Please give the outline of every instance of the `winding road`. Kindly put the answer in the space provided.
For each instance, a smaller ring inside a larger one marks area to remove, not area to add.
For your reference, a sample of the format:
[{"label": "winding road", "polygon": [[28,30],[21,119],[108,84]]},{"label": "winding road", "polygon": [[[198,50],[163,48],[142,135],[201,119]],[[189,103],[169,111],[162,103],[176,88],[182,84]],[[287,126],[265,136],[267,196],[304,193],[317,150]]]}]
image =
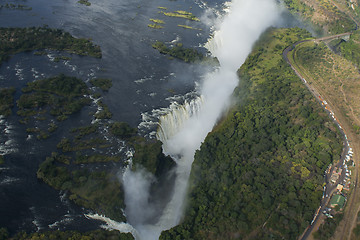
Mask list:
[{"label": "winding road", "polygon": [[[290,66],[319,103],[323,105],[323,106],[339,128],[343,136],[344,142],[344,146],[340,161],[335,167],[344,168],[344,160],[349,149],[349,141],[356,144],[356,136],[353,137],[352,130],[342,115],[338,117],[336,105],[328,104],[324,105],[322,100],[327,99],[326,94],[314,84],[309,84],[304,75],[296,63],[289,60],[289,53],[295,49],[297,45],[311,41],[318,42],[331,40],[351,35],[353,32],[348,32],[340,34],[315,39],[311,39],[299,41],[287,47],[283,52],[283,58]],[[311,224],[298,239],[304,240],[308,239],[315,229],[316,231],[319,224],[318,224],[323,214],[323,212],[330,200],[331,195],[336,191],[336,187],[339,182],[344,181],[345,175],[345,170],[337,182],[333,184],[329,181],[331,173],[325,174],[326,185],[324,189],[324,194],[319,208],[316,212],[313,220]],[[349,239],[351,235],[351,230],[355,221],[357,210],[357,201],[356,199],[359,194],[358,185],[358,179],[357,166],[355,172],[352,176],[356,175],[355,180],[355,186],[353,191],[348,200],[343,222],[342,231],[338,231],[339,237],[338,239]],[[357,146],[354,150],[354,159],[356,166],[360,162],[355,160]],[[355,214],[351,214],[351,209],[356,210]],[[333,111],[329,109],[335,109]],[[350,226],[348,226],[350,222]]]}]

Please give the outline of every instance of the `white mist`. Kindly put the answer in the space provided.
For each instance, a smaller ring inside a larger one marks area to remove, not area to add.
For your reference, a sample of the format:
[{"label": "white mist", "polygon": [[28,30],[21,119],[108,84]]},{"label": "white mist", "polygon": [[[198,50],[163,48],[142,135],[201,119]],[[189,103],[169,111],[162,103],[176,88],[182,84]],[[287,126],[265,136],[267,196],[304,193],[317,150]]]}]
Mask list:
[{"label": "white mist", "polygon": [[[251,50],[254,43],[267,28],[276,23],[279,13],[275,0],[233,0],[230,4],[230,9],[228,13],[216,27],[214,38],[207,45],[212,54],[218,58],[221,66],[217,71],[209,73],[204,77],[200,86],[200,98],[184,106],[180,106],[171,110],[168,115],[161,117],[160,122],[161,127],[157,136],[163,143],[164,153],[173,157],[177,162],[174,194],[164,210],[162,216],[156,224],[148,224],[150,218],[154,215],[154,211],[158,211],[155,205],[149,205],[149,189],[153,177],[143,172],[134,173],[128,167],[123,176],[123,182],[125,190],[125,201],[126,207],[125,212],[132,228],[128,224],[116,226],[111,221],[111,228],[131,232],[137,240],[154,240],[158,239],[162,231],[176,226],[181,220],[185,204],[185,198],[188,184],[188,180],[195,152],[227,108],[229,107],[231,95],[238,83],[237,70],[244,62]],[[184,109],[191,109],[191,113],[184,113]],[[104,217],[103,220],[109,222]]]}]

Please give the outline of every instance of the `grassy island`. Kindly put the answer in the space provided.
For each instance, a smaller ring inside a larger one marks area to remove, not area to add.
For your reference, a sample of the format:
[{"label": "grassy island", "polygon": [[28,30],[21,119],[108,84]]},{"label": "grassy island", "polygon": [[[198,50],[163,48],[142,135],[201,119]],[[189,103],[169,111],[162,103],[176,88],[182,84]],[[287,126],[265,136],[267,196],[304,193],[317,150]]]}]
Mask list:
[{"label": "grassy island", "polygon": [[75,38],[68,33],[58,29],[53,29],[45,27],[31,27],[29,28],[0,28],[0,64],[5,60],[9,59],[10,55],[16,54],[22,52],[43,49],[49,49],[63,51],[80,55],[86,55],[101,58],[102,54],[99,46],[95,45],[90,41],[86,39],[81,39]]},{"label": "grassy island", "polygon": [[3,88],[1,89],[0,90],[0,115],[7,116],[11,115],[12,114],[12,110],[11,110],[14,105],[14,98],[13,96],[15,92],[15,88]]},{"label": "grassy island", "polygon": [[196,17],[196,16],[189,12],[183,11],[177,10],[179,11],[170,12],[166,12],[162,11],[158,12],[161,13],[165,15],[165,16],[174,17],[183,18],[193,21],[200,21],[200,19]]},{"label": "grassy island", "polygon": [[87,0],[79,0],[78,3],[88,6],[91,6],[91,3]]},{"label": "grassy island", "polygon": [[323,193],[323,174],[329,164],[340,159],[342,148],[342,139],[334,124],[284,60],[282,56],[283,49],[300,39],[310,37],[306,31],[297,28],[272,30],[265,33],[245,62],[238,71],[240,82],[233,96],[239,101],[230,112],[206,138],[200,149],[196,152],[190,179],[189,203],[182,224],[162,233],[160,239],[297,239],[310,223],[319,204]]},{"label": "grassy island", "polygon": [[28,11],[32,10],[32,7],[30,7],[26,5],[20,4],[7,3],[3,5],[0,5],[0,10],[4,8],[6,9],[17,10],[23,10]]},{"label": "grassy island", "polygon": [[25,117],[27,117],[49,113],[54,116],[59,117],[69,115],[79,111],[84,106],[90,104],[90,99],[83,96],[89,93],[88,88],[82,80],[72,77],[67,77],[62,74],[61,75],[51,78],[36,81],[28,83],[26,88],[21,89],[23,93],[17,102],[18,110],[18,115]]},{"label": "grassy island", "polygon": [[158,19],[150,19],[150,21],[151,21],[158,24],[163,24],[166,23],[162,20]]},{"label": "grassy island", "polygon": [[[20,97],[16,102],[18,109],[17,114],[23,117],[20,122],[29,126],[26,130],[27,133],[36,133],[39,140],[47,139],[52,133],[56,131],[58,127],[55,121],[65,121],[70,115],[80,111],[85,106],[90,104],[91,100],[88,96],[89,92],[90,92],[87,86],[82,80],[72,77],[68,77],[62,74],[61,75],[28,83],[26,87],[22,89],[23,94]],[[41,127],[32,126],[32,124],[36,124],[37,120],[42,122]]]},{"label": "grassy island", "polygon": [[148,27],[156,29],[162,29],[163,27],[164,26],[155,23],[153,24],[148,24]]},{"label": "grassy island", "polygon": [[62,56],[57,56],[59,57],[55,57],[54,62],[60,62],[61,60],[66,61],[71,60],[71,58],[70,57]]},{"label": "grassy island", "polygon": [[205,56],[201,53],[194,49],[190,48],[184,48],[182,44],[181,43],[177,43],[174,47],[167,47],[163,42],[157,41],[151,46],[155,49],[157,49],[160,53],[164,54],[177,58],[186,62],[203,62],[212,64],[217,65],[219,64],[218,60],[215,58]]},{"label": "grassy island", "polygon": [[[100,214],[103,214],[118,221],[126,221],[120,210],[124,208],[123,195],[121,184],[118,180],[117,171],[113,171],[113,163],[118,162],[122,159],[122,155],[116,154],[110,154],[112,147],[117,143],[115,136],[105,138],[100,130],[106,126],[99,123],[72,129],[70,138],[64,138],[57,144],[58,152],[53,152],[51,156],[47,157],[45,161],[41,163],[37,172],[37,177],[56,189],[69,191],[69,199],[73,201],[79,205],[93,210]],[[96,170],[90,167],[97,163],[102,163],[103,166],[109,163],[109,167],[102,170]],[[102,152],[108,152],[108,154],[97,152],[100,148]],[[82,163],[81,169],[77,166]]]},{"label": "grassy island", "polygon": [[93,86],[97,87],[104,91],[107,91],[112,87],[112,83],[111,79],[99,78],[94,78],[96,79],[91,79],[90,82]]},{"label": "grassy island", "polygon": [[197,30],[201,31],[202,29],[192,27],[187,25],[183,25],[180,24],[177,26],[187,29]]},{"label": "grassy island", "polygon": [[157,29],[161,29],[164,27],[160,24],[162,24],[166,23],[162,20],[158,19],[150,19],[151,23],[152,22],[154,23],[148,24],[148,27]]},{"label": "grassy island", "polygon": [[98,112],[96,112],[94,116],[95,116],[96,119],[110,119],[112,116],[112,114],[109,109],[107,105],[105,105],[102,101],[98,101],[97,103],[99,107],[100,108]]},{"label": "grassy island", "polygon": [[65,190],[69,191],[69,199],[82,206],[87,208],[92,209],[100,214],[104,214],[113,219],[119,221],[123,221],[126,219],[122,214],[121,208],[124,208],[123,197],[123,193],[119,182],[116,175],[116,172],[110,173],[106,171],[89,171],[86,167],[85,169],[73,170],[68,169],[68,165],[63,162],[65,157],[59,157],[55,152],[51,157],[47,157],[45,161],[40,165],[36,176],[54,188],[60,190]]}]

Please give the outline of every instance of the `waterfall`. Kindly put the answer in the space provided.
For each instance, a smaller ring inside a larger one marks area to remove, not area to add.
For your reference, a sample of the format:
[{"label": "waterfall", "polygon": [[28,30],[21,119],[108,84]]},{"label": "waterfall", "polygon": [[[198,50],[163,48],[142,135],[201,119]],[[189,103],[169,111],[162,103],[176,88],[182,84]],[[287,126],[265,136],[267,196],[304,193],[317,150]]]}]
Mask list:
[{"label": "waterfall", "polygon": [[166,144],[168,139],[169,139],[177,133],[188,119],[196,115],[200,110],[201,106],[203,102],[203,96],[198,96],[197,98],[189,100],[186,99],[184,103],[180,104],[176,102],[172,102],[168,110],[168,113],[159,117],[159,126],[156,134],[156,138],[164,144],[163,148],[166,149]]},{"label": "waterfall", "polygon": [[[185,197],[188,185],[188,181],[195,152],[222,115],[230,107],[231,96],[238,83],[237,70],[243,63],[250,52],[254,43],[265,30],[277,21],[279,14],[275,0],[232,0],[227,15],[223,17],[216,30],[213,38],[207,46],[218,59],[222,67],[203,76],[198,93],[199,97],[181,104],[175,103],[171,104],[164,115],[159,118],[159,127],[156,135],[163,143],[164,153],[169,155],[177,162],[175,185],[169,202],[160,211],[156,208],[160,205],[149,201],[149,185],[153,179],[147,172],[133,172],[128,168],[123,176],[126,210],[127,218],[135,230],[134,237],[138,240],[154,240],[158,239],[162,231],[167,230],[177,225],[181,220],[186,201]],[[162,214],[156,223],[149,221],[157,210]]]},{"label": "waterfall", "polygon": [[[222,40],[221,37],[212,37],[210,38],[209,38],[207,42],[206,42],[204,46],[208,51],[212,53],[216,52],[216,49],[220,48],[222,44]],[[214,30],[214,36],[215,36],[219,35],[216,30],[215,32]]]}]

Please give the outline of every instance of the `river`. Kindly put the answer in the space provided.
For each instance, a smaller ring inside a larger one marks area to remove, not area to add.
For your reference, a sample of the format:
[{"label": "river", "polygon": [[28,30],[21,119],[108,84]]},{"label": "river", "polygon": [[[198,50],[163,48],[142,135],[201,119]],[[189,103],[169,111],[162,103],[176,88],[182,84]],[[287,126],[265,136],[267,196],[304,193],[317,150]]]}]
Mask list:
[{"label": "river", "polygon": [[[177,60],[169,60],[150,46],[156,40],[167,42],[182,42],[184,46],[197,48],[206,43],[211,32],[211,22],[214,17],[222,16],[225,5],[220,1],[201,1],[179,0],[175,1],[163,0],[156,1],[140,0],[90,0],[92,6],[81,5],[75,1],[61,0],[28,0],[23,3],[33,9],[29,11],[13,10],[4,8],[0,10],[0,27],[26,27],[47,25],[52,28],[59,28],[69,32],[76,37],[90,38],[96,44],[101,46],[103,56],[101,60],[88,57],[71,56],[71,60],[67,61],[54,62],[53,57],[58,52],[52,52],[44,56],[36,56],[32,53],[19,53],[0,66],[0,88],[13,86],[17,89],[16,98],[20,96],[20,90],[28,82],[62,73],[80,78],[86,81],[95,77],[112,78],[113,86],[105,95],[103,100],[109,107],[113,115],[113,120],[128,122],[132,127],[138,127],[143,135],[155,137],[154,131],[157,123],[157,113],[161,113],[161,109],[168,108],[175,99],[181,104],[188,98],[194,97],[191,93],[196,89],[207,68],[184,63]],[[67,131],[59,131],[46,141],[40,141],[25,132],[26,126],[19,124],[19,117],[14,114],[10,117],[0,119],[0,154],[5,155],[6,163],[0,166],[0,227],[7,227],[11,234],[21,230],[30,231],[53,229],[65,229],[88,230],[98,228],[99,222],[84,218],[85,210],[69,202],[63,193],[54,190],[36,178],[36,172],[39,164],[56,149],[56,144],[60,138],[66,136]],[[158,7],[166,7],[168,11],[183,10],[188,11],[201,18],[201,22],[191,22],[185,19],[166,17],[160,14]],[[61,124],[59,128],[66,129],[88,124],[91,120],[86,112],[80,112]],[[148,27],[150,18],[165,20],[164,29],[153,29]],[[278,24],[285,26],[299,25],[295,19]],[[177,24],[190,25],[203,30],[183,29]],[[6,1],[10,3],[19,3],[16,1]],[[204,47],[198,50],[205,51]]]},{"label": "river", "polygon": [[[44,0],[29,0],[23,3],[33,9],[29,11],[14,10],[4,8],[0,10],[0,27],[26,27],[47,25],[52,28],[59,28],[69,32],[76,37],[91,38],[95,44],[100,45],[103,53],[102,59],[97,59],[72,55],[70,61],[53,62],[53,58],[58,52],[51,52],[46,56],[34,56],[32,52],[18,54],[0,66],[0,87],[14,86],[17,90],[16,97],[20,96],[20,90],[28,82],[62,73],[80,78],[86,81],[95,77],[112,78],[113,86],[103,99],[113,114],[113,120],[124,121],[135,127],[143,121],[142,114],[170,105],[168,98],[177,95],[182,95],[194,89],[195,81],[202,70],[176,60],[170,61],[150,46],[156,40],[168,42],[176,40],[188,47],[197,47],[205,42],[210,31],[204,23],[190,23],[185,19],[165,17],[159,14],[159,6],[166,7],[170,11],[185,10],[200,16],[204,11],[199,2],[187,1],[159,1],[131,0],[90,1],[92,6],[81,5],[75,1],[61,0],[48,1]],[[63,193],[54,190],[36,178],[36,172],[39,164],[56,149],[56,144],[60,138],[66,136],[66,131],[57,131],[55,135],[45,141],[39,141],[33,136],[26,134],[26,126],[17,123],[19,119],[14,113],[11,117],[0,119],[0,154],[5,155],[6,163],[0,166],[0,226],[6,227],[13,233],[21,230],[32,231],[51,229],[68,229],[87,230],[97,228],[99,223],[86,219],[82,214],[87,212],[67,200]],[[88,124],[91,119],[86,113],[78,113],[58,126],[65,129]],[[166,20],[163,29],[153,29],[148,27],[150,17]],[[180,28],[177,24],[191,24],[204,30],[200,31]],[[145,134],[153,130],[142,128]],[[6,1],[17,5],[18,1]]]}]

